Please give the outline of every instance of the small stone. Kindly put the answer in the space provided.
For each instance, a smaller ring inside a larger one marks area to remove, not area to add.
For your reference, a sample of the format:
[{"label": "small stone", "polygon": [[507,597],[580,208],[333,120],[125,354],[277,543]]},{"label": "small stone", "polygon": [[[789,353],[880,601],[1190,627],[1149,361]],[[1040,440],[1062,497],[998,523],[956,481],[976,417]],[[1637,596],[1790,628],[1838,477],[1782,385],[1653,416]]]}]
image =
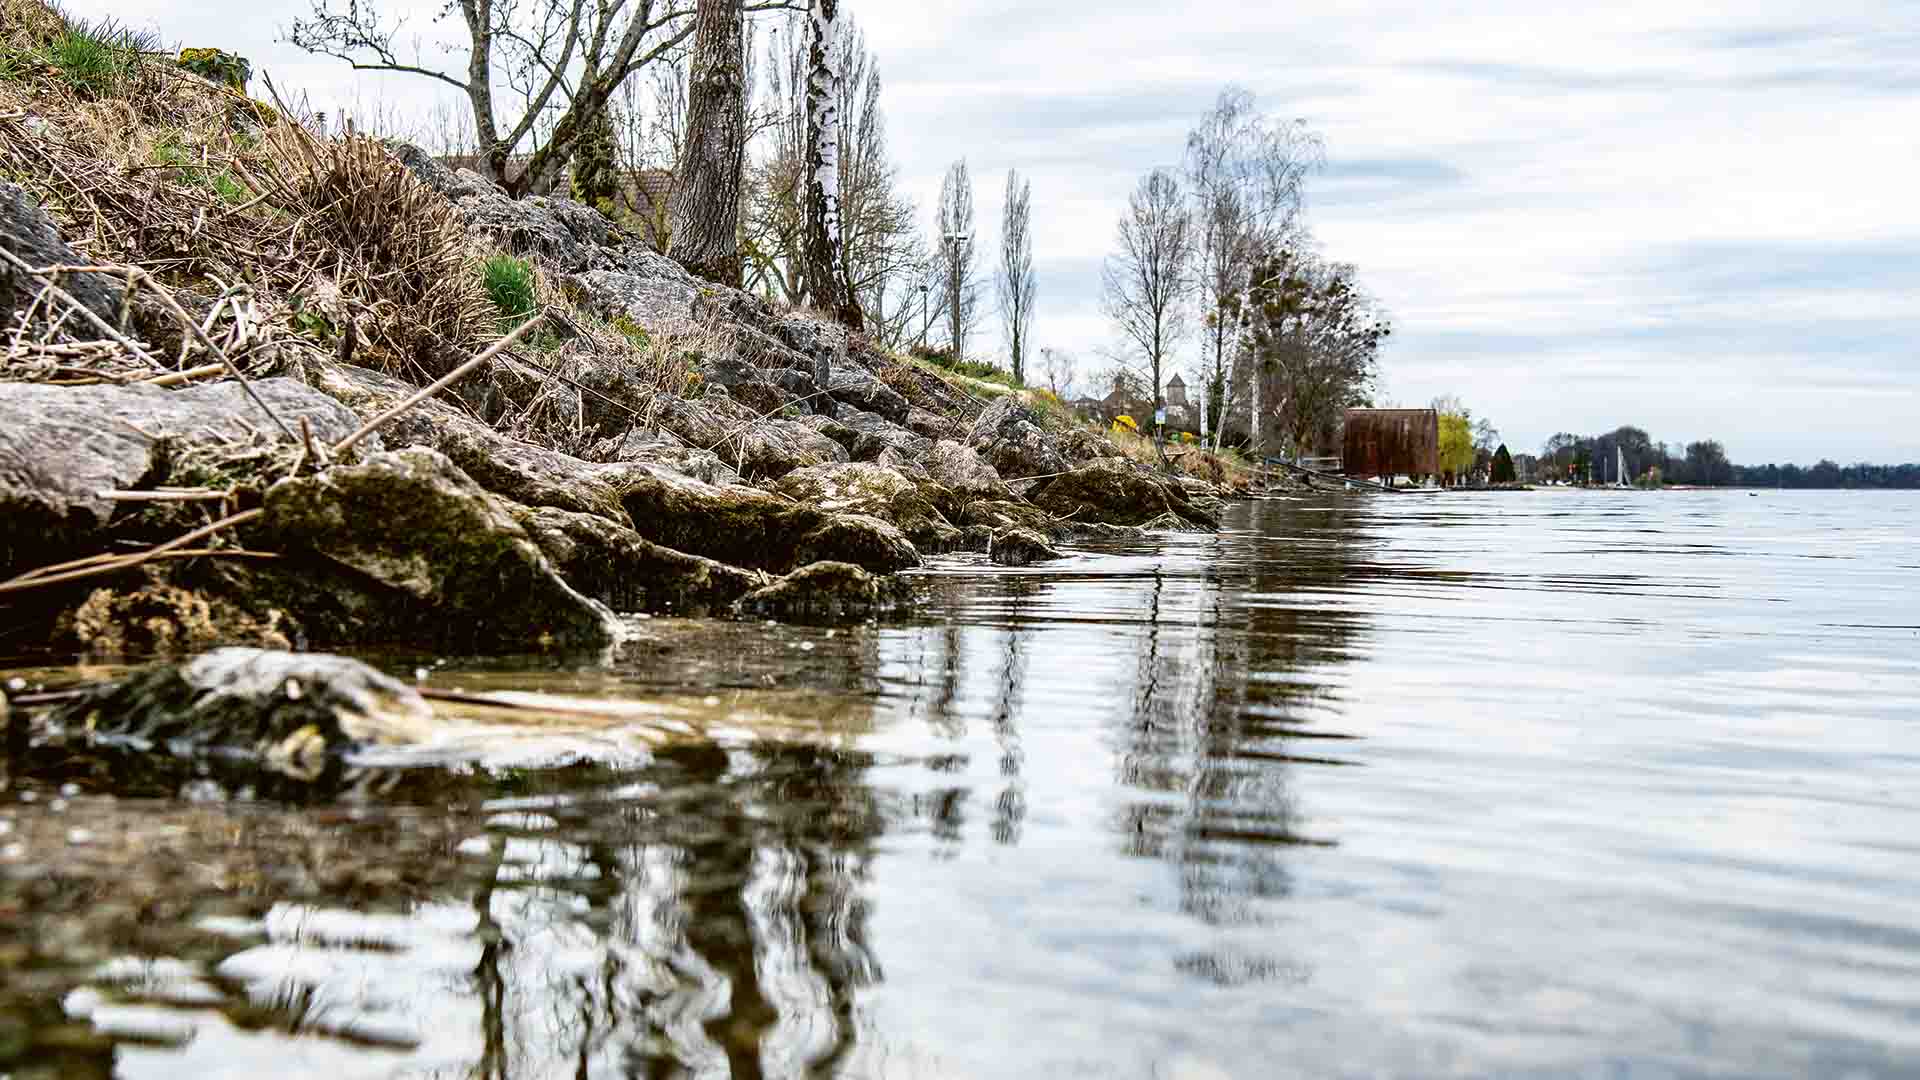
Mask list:
[{"label": "small stone", "polygon": [[95,833],[89,829],[77,827],[69,830],[67,836],[68,843],[72,845],[85,845],[91,843],[95,838]]},{"label": "small stone", "polygon": [[60,791],[61,795],[70,798],[77,796],[82,792],[78,784],[69,782],[61,787]]}]

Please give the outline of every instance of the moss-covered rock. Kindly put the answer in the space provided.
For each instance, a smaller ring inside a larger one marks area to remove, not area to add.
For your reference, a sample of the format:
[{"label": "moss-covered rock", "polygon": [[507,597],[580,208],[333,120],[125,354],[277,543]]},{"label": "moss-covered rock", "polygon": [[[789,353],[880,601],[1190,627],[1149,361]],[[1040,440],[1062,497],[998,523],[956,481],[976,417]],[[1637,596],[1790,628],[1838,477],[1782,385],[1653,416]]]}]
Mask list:
[{"label": "moss-covered rock", "polygon": [[632,530],[601,517],[547,507],[538,509],[515,508],[515,514],[570,587],[621,612],[667,612],[691,616],[723,610],[743,595],[767,583],[767,575],[662,547],[645,540]]},{"label": "moss-covered rock", "polygon": [[567,586],[526,531],[502,504],[436,451],[414,446],[404,451],[372,456],[362,465],[335,467],[321,474],[282,481],[267,492],[258,542],[276,550],[350,569],[394,595],[400,610],[413,611],[420,622],[405,638],[460,645],[485,652],[608,645],[618,637],[610,611]]},{"label": "moss-covered rock", "polygon": [[901,608],[911,601],[911,588],[895,577],[874,575],[852,564],[828,561],[808,565],[742,598],[737,606],[741,613],[807,621],[835,621],[845,619],[861,619]]},{"label": "moss-covered rock", "polygon": [[917,484],[895,470],[876,464],[848,463],[813,466],[790,473],[775,486],[776,491],[799,503],[833,513],[861,514],[881,519],[897,527],[917,547],[924,551],[950,550],[960,539],[959,530],[942,515]]},{"label": "moss-covered rock", "polygon": [[316,780],[346,752],[370,744],[420,741],[436,726],[433,709],[410,687],[355,660],[337,656],[225,647],[186,662],[158,664],[86,693],[33,722],[35,739],[192,758],[219,758],[300,780]]},{"label": "moss-covered rock", "polygon": [[709,485],[656,468],[635,470],[626,476],[622,500],[637,533],[656,544],[739,566],[781,573],[811,561],[830,559],[855,563],[872,571],[889,572],[919,565],[918,553],[898,529],[877,519],[832,513],[744,485]]},{"label": "moss-covered rock", "polygon": [[1098,522],[1122,525],[1154,525],[1181,528],[1212,528],[1217,522],[1212,512],[1195,504],[1181,484],[1143,465],[1121,458],[1105,458],[1079,467],[1066,474],[1043,481],[1029,496],[1035,505],[1057,516],[1077,522]]}]

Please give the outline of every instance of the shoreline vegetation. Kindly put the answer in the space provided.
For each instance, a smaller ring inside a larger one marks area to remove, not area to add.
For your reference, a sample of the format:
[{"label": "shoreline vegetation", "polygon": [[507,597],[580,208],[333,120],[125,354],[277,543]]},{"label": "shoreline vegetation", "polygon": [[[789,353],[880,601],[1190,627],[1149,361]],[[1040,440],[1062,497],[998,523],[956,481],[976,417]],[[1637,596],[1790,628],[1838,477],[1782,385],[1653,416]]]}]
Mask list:
[{"label": "shoreline vegetation", "polygon": [[32,0],[0,0],[0,302],[7,314],[0,382],[0,651],[125,655],[190,652],[226,644],[315,649],[395,644],[485,652],[604,648],[623,636],[618,612],[849,619],[885,613],[903,602],[894,576],[934,553],[972,550],[1009,565],[1058,556],[1057,545],[1091,533],[1214,529],[1220,500],[1247,493],[1253,475],[1231,455],[1175,450],[1081,423],[1047,391],[986,385],[888,350],[824,317],[695,277],[596,210],[565,197],[512,198],[485,176],[448,167],[418,148],[346,132],[329,138],[206,69],[208,50],[183,64],[116,30],[80,27]]}]

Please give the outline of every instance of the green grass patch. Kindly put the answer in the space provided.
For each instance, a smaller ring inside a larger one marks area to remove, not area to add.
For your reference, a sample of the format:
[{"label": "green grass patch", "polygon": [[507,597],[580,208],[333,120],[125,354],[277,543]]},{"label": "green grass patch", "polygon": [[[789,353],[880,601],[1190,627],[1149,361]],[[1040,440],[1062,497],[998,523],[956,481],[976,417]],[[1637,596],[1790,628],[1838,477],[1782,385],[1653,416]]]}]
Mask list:
[{"label": "green grass patch", "polygon": [[535,281],[533,267],[526,260],[503,254],[489,258],[483,265],[483,282],[485,290],[499,311],[503,329],[510,330],[532,316],[538,308],[535,293]]},{"label": "green grass patch", "polygon": [[84,98],[97,99],[110,95],[125,76],[129,66],[123,53],[106,42],[79,31],[70,30],[56,39],[47,52],[47,62],[55,68],[75,92]]},{"label": "green grass patch", "polygon": [[135,71],[146,53],[152,51],[158,43],[157,35],[130,30],[109,18],[96,23],[72,21],[36,56],[28,58],[52,68],[81,97],[95,100],[113,95]]}]

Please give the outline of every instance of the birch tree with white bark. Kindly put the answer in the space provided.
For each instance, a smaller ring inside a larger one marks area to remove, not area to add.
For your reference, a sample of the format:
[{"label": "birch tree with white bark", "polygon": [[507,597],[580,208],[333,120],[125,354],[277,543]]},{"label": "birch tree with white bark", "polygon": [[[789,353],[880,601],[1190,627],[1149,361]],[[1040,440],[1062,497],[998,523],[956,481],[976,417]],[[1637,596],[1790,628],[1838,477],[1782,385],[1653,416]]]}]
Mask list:
[{"label": "birch tree with white bark", "polygon": [[[1307,177],[1323,158],[1323,142],[1300,122],[1279,122],[1260,110],[1252,92],[1230,85],[1188,137],[1185,168],[1194,214],[1193,277],[1204,326],[1205,346],[1202,398],[1208,413],[1223,419],[1245,394],[1257,413],[1259,389],[1253,371],[1242,372],[1243,380],[1233,378],[1234,357],[1240,353],[1251,270],[1260,253],[1278,248],[1299,229]],[[1216,450],[1222,443],[1224,424],[1215,419],[1211,432]],[[1217,409],[1211,406],[1215,387],[1221,395]]]}]

